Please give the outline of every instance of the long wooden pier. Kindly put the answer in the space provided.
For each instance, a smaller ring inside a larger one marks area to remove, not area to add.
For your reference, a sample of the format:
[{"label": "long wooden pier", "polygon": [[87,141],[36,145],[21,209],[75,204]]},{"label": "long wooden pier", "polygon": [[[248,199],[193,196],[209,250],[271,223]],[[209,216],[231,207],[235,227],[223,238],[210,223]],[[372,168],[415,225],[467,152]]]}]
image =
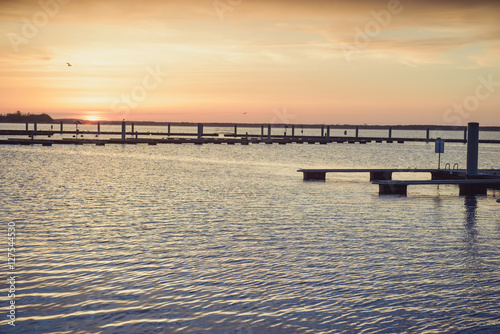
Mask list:
[{"label": "long wooden pier", "polygon": [[[199,145],[204,144],[261,144],[321,144],[340,143],[357,144],[382,143],[429,142],[433,142],[438,139],[431,137],[431,131],[448,131],[463,132],[463,138],[446,138],[448,143],[467,143],[467,127],[395,126],[377,126],[323,125],[251,124],[185,123],[169,123],[153,126],[163,131],[137,131],[139,127],[152,126],[146,123],[138,123],[136,127],[134,122],[113,122],[114,126],[121,124],[121,131],[102,131],[99,121],[95,130],[83,129],[66,130],[65,126],[71,125],[61,121],[59,130],[54,129],[53,124],[50,131],[43,130],[35,123],[31,130],[27,123],[25,130],[0,130],[0,136],[6,138],[0,140],[0,144],[14,144],[27,145],[25,138],[31,138],[31,144],[41,144],[47,146],[54,144],[67,144],[74,138],[74,144],[95,144],[102,145],[119,143],[124,144],[175,144],[190,143]],[[394,136],[393,130],[401,134],[402,131],[421,131],[422,137],[410,137]],[[363,130],[384,130],[386,134],[379,137],[362,135]],[[480,139],[480,143],[500,144],[500,139]],[[343,136],[334,133],[337,129],[349,129],[349,137],[346,130]],[[494,127],[481,127],[481,131],[500,131]],[[172,124],[177,131],[173,132]]]}]

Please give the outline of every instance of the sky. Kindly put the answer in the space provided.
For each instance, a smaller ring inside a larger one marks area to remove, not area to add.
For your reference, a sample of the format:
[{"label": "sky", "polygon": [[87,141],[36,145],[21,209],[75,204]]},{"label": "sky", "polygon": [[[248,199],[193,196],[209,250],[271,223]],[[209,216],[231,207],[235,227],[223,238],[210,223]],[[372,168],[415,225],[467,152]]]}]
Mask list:
[{"label": "sky", "polygon": [[95,0],[0,0],[0,112],[48,113],[54,118],[79,118],[89,120],[109,120],[320,124],[414,124],[465,125],[469,122],[500,126],[500,0],[388,0],[313,0],[309,1],[287,0],[123,0],[119,1]]}]

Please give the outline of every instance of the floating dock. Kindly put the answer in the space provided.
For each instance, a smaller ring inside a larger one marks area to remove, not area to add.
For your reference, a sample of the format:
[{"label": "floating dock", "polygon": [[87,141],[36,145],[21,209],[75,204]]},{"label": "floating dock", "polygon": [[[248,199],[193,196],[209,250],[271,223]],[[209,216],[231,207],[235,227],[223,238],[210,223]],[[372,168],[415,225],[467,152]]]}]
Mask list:
[{"label": "floating dock", "polygon": [[[303,181],[326,181],[326,173],[369,173],[371,183],[379,185],[379,195],[407,195],[407,189],[409,185],[457,185],[460,190],[460,195],[486,195],[489,188],[496,190],[500,189],[500,170],[496,169],[482,170],[478,169],[479,131],[479,123],[469,123],[468,127],[467,146],[467,169],[299,169],[298,172],[303,172]],[[431,173],[431,180],[404,180],[398,181],[392,180],[392,174],[397,172],[412,173]]]}]

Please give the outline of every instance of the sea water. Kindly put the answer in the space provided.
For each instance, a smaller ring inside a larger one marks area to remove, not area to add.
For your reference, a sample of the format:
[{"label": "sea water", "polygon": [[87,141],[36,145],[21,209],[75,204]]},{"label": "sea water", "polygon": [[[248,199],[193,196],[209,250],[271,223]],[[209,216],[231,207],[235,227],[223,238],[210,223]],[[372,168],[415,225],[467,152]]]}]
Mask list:
[{"label": "sea water", "polygon": [[[9,301],[6,282],[0,310],[0,333],[474,333],[488,327],[492,334],[500,323],[500,206],[493,191],[486,196],[460,197],[456,186],[408,186],[408,196],[378,196],[378,186],[370,184],[368,174],[328,174],[326,182],[304,182],[298,168],[437,168],[438,158],[431,143],[292,145],[108,145],[0,146],[0,218],[6,262],[8,222],[16,224],[16,327],[8,325]],[[480,168],[500,168],[500,150],[498,145],[480,144]],[[466,144],[447,144],[441,162],[465,166]],[[430,175],[394,174],[394,179],[428,179]],[[4,269],[2,282],[11,274]]]}]

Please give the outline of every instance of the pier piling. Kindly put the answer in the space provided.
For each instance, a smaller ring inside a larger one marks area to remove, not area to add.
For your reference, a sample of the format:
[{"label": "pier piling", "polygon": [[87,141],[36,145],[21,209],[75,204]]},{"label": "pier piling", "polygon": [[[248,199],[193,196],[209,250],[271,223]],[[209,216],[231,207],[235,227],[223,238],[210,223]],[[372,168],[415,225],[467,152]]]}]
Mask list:
[{"label": "pier piling", "polygon": [[202,123],[198,123],[198,131],[197,135],[198,139],[202,139],[203,133],[203,125]]},{"label": "pier piling", "polygon": [[478,161],[479,127],[479,123],[470,122],[472,123],[468,123],[467,149],[467,177],[472,176],[476,176],[478,173]]},{"label": "pier piling", "polygon": [[121,136],[122,140],[125,140],[126,136],[126,122],[124,121],[122,121],[122,127]]}]

